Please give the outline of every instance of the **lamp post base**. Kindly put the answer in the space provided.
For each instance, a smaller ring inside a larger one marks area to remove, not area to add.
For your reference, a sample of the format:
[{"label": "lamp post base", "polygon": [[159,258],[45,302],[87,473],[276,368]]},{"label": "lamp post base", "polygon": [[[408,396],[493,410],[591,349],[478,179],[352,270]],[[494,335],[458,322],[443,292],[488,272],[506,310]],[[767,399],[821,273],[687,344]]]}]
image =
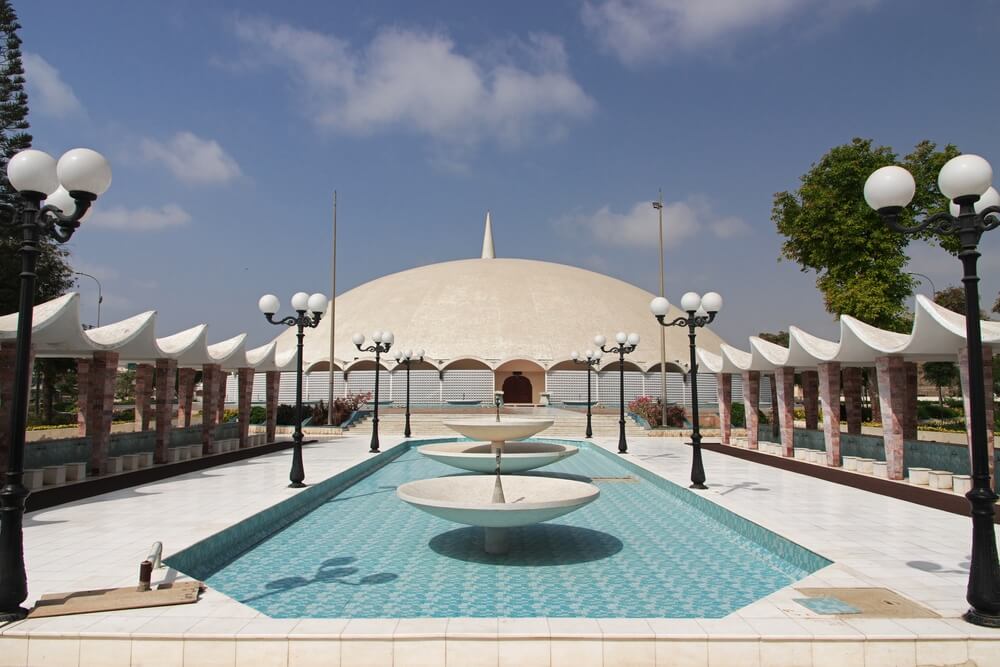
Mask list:
[{"label": "lamp post base", "polygon": [[291,482],[288,486],[288,488],[303,488],[307,486],[305,483],[301,482]]},{"label": "lamp post base", "polygon": [[24,619],[28,615],[28,610],[22,607],[19,607],[12,611],[0,612],[0,624],[9,623]]},{"label": "lamp post base", "polygon": [[992,628],[1000,628],[1000,615],[985,614],[974,609],[969,609],[962,617],[966,622],[980,626]]},{"label": "lamp post base", "polygon": [[707,490],[708,487],[702,483],[691,483],[688,488],[692,489],[703,490]]}]

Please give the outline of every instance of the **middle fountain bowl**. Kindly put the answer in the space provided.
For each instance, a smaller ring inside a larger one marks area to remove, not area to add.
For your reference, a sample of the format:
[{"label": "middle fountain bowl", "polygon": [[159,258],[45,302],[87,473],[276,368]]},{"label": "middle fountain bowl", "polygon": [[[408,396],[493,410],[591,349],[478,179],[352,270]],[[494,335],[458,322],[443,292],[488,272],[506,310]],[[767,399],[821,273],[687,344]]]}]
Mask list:
[{"label": "middle fountain bowl", "polygon": [[456,468],[481,473],[494,473],[496,464],[495,455],[498,448],[502,451],[501,472],[506,474],[526,471],[542,467],[576,454],[579,450],[576,446],[553,443],[529,442],[510,442],[530,437],[548,428],[555,422],[551,419],[519,417],[502,417],[500,422],[492,418],[453,420],[443,421],[445,426],[476,442],[440,443],[421,447],[417,450],[423,455]]}]

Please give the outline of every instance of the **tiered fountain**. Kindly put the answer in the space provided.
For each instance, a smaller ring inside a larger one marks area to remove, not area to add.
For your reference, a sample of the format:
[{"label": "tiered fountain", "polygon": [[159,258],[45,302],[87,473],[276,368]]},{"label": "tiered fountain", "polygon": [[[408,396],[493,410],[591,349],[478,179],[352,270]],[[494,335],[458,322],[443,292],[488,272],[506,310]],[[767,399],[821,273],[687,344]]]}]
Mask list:
[{"label": "tiered fountain", "polygon": [[569,445],[529,442],[509,442],[531,437],[552,425],[554,420],[531,418],[500,418],[499,409],[496,418],[445,421],[447,427],[476,442],[450,443],[420,447],[421,454],[455,467],[476,472],[494,472],[494,476],[478,475],[446,477],[414,481],[397,487],[398,497],[417,508],[444,519],[485,529],[485,552],[492,554],[508,553],[508,529],[547,521],[575,510],[595,500],[601,492],[594,484],[542,476],[523,476],[504,474],[534,469],[576,454],[579,448]]}]

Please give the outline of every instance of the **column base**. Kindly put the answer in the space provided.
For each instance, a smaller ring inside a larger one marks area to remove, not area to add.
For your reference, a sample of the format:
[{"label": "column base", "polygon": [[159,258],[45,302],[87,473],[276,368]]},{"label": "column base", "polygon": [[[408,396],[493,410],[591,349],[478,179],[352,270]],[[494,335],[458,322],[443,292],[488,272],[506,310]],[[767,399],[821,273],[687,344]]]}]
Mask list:
[{"label": "column base", "polygon": [[985,614],[974,609],[970,609],[961,617],[969,623],[985,627],[996,628],[1000,628],[1000,615]]},{"label": "column base", "polygon": [[505,528],[484,528],[485,534],[484,549],[487,554],[502,555],[509,553],[509,546],[508,535],[509,529]]}]

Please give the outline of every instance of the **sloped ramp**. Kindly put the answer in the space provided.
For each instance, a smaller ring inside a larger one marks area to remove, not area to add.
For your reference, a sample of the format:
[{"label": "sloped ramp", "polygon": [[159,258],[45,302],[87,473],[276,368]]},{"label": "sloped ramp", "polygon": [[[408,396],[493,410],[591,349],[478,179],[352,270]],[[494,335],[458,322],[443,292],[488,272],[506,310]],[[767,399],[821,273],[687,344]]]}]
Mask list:
[{"label": "sloped ramp", "polygon": [[134,587],[81,591],[66,593],[47,594],[42,596],[28,615],[29,618],[35,618],[152,607],[194,603],[199,599],[199,595],[205,588],[201,582],[195,581],[168,582],[148,591],[140,592]]}]

